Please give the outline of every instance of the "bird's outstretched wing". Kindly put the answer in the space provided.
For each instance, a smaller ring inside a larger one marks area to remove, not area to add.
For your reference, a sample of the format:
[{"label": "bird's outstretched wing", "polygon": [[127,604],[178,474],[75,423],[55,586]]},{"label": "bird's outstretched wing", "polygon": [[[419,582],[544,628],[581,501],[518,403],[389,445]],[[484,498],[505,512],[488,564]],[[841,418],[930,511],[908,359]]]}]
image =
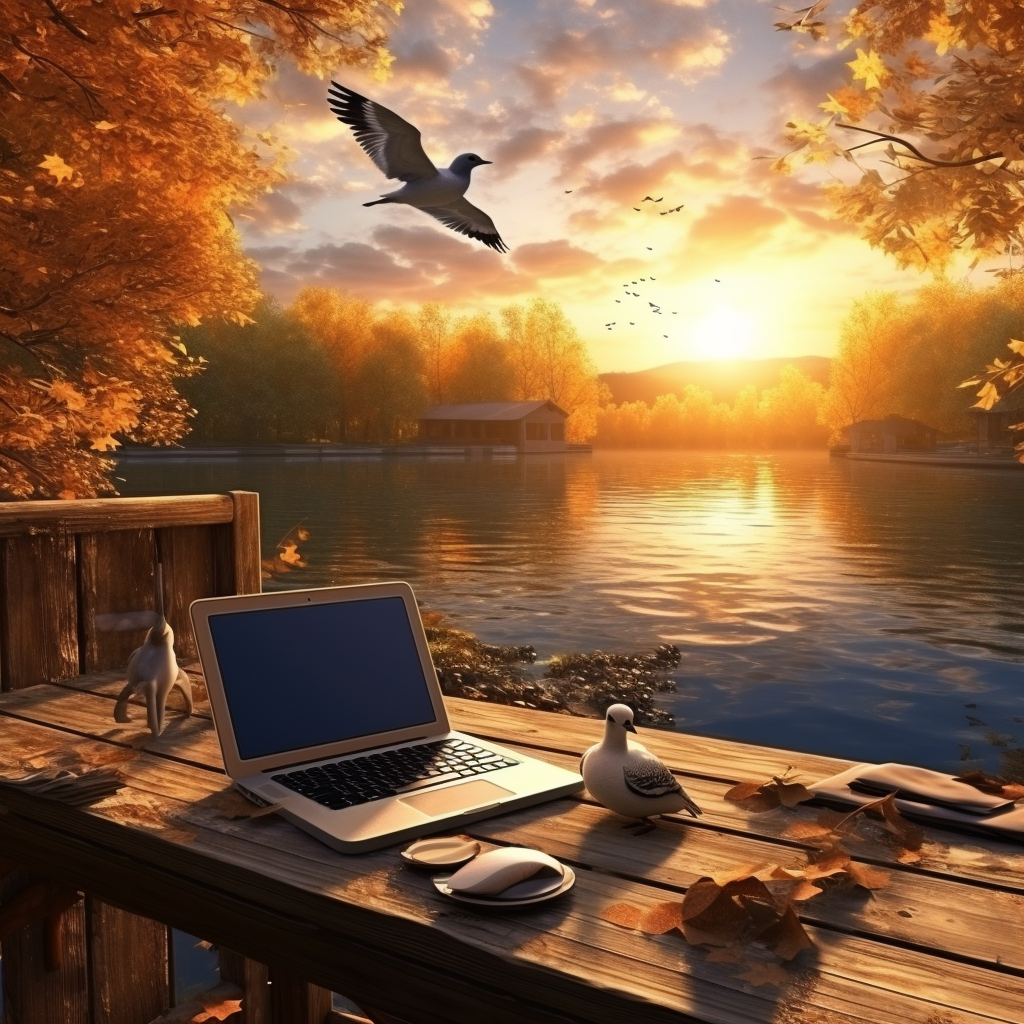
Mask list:
[{"label": "bird's outstretched wing", "polygon": [[639,796],[649,798],[658,798],[670,794],[683,792],[680,785],[667,767],[656,759],[646,759],[625,765],[623,771],[625,784],[629,790]]},{"label": "bird's outstretched wing", "polygon": [[419,207],[426,213],[434,217],[443,224],[457,232],[479,241],[499,252],[508,252],[508,247],[501,238],[491,218],[464,198],[460,198],[455,202],[444,206],[432,207]]},{"label": "bird's outstretched wing", "polygon": [[357,141],[374,163],[386,176],[406,183],[435,176],[438,172],[423,150],[418,129],[387,108],[332,81],[328,94],[328,102],[339,121],[351,127]]}]

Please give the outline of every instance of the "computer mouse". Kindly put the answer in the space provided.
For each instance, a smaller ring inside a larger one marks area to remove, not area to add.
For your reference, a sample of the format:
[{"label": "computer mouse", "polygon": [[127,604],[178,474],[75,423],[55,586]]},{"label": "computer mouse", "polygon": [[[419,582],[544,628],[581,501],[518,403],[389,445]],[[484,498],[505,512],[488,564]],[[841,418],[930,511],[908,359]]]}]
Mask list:
[{"label": "computer mouse", "polygon": [[455,872],[447,881],[447,886],[454,892],[470,895],[495,895],[504,891],[511,886],[540,874],[559,876],[563,874],[562,865],[554,858],[537,850],[517,847],[507,847],[484,852]]}]

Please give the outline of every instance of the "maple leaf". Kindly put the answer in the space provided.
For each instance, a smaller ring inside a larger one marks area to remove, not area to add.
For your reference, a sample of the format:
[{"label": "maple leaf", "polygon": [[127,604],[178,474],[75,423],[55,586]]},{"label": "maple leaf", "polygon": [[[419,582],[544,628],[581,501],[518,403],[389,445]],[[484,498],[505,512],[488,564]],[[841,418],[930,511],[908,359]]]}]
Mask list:
[{"label": "maple leaf", "polygon": [[661,935],[682,926],[681,912],[683,908],[679,900],[659,903],[647,909],[640,919],[637,927],[646,934],[655,935]]},{"label": "maple leaf", "polygon": [[891,873],[885,870],[852,862],[846,868],[846,873],[858,886],[871,890],[887,887],[891,879]]},{"label": "maple leaf", "polygon": [[872,49],[866,54],[862,49],[856,48],[857,58],[846,65],[852,69],[854,80],[864,80],[866,88],[881,89],[883,85],[888,79],[888,72],[879,54]]},{"label": "maple leaf", "polygon": [[58,185],[64,181],[72,178],[75,172],[58,154],[49,154],[37,166],[45,169],[55,177]]}]

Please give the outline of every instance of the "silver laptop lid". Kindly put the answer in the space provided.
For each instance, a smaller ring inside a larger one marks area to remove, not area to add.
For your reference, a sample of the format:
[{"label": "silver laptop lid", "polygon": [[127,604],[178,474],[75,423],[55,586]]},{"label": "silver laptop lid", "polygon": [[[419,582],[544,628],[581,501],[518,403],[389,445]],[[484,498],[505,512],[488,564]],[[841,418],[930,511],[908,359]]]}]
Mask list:
[{"label": "silver laptop lid", "polygon": [[205,599],[192,603],[190,611],[227,774],[234,779],[283,766],[448,732],[450,727],[413,593],[407,583],[396,582]]}]

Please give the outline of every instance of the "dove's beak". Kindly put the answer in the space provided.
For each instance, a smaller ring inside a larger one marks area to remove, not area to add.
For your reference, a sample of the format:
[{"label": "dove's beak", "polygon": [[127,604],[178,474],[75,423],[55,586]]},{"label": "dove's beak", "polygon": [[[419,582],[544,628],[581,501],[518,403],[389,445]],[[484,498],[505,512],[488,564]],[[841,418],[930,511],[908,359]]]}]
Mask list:
[{"label": "dove's beak", "polygon": [[483,164],[492,164],[492,161],[485,160],[481,159],[480,163]]},{"label": "dove's beak", "polygon": [[636,734],[636,730],[632,722],[628,720],[623,722],[623,727],[628,731],[632,733]]}]

